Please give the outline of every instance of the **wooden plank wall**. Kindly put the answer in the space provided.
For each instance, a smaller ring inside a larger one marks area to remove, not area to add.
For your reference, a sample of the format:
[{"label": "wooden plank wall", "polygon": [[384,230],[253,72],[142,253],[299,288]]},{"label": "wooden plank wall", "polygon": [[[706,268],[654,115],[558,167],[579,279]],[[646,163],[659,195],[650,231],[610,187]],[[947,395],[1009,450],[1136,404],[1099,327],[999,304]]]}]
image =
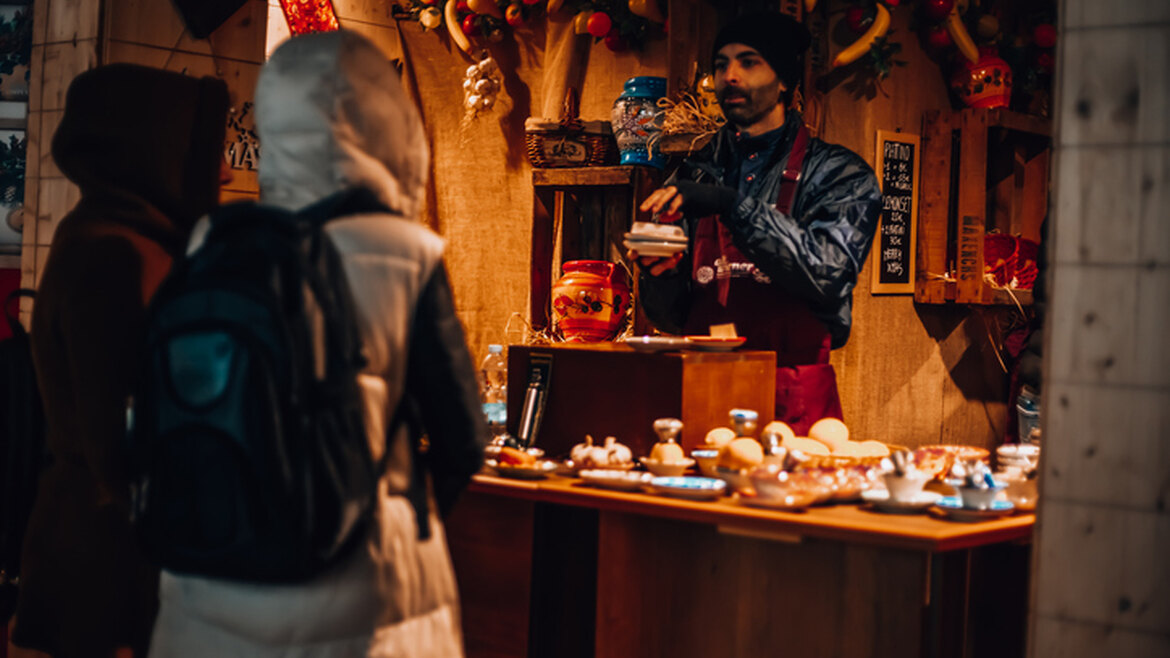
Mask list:
[{"label": "wooden plank wall", "polygon": [[1054,196],[1052,295],[1046,327],[1042,501],[1038,516],[1030,655],[1037,658],[1115,656],[1142,658],[1170,655],[1170,568],[1165,557],[1170,541],[1170,519],[1166,511],[1170,480],[1170,343],[1165,339],[1170,295],[1170,117],[1170,4],[1162,0],[1137,0],[1106,4],[1084,0],[1063,0],[1060,10]]},{"label": "wooden plank wall", "polygon": [[[914,304],[912,295],[871,295],[873,256],[867,260],[854,293],[853,332],[848,344],[833,354],[846,420],[856,436],[910,446],[934,443],[967,443],[991,448],[1001,443],[1007,418],[1007,377],[995,354],[1000,326],[1012,320],[1015,310],[1000,308],[970,308],[966,306]],[[921,135],[923,113],[930,110],[951,111],[944,71],[921,48],[913,27],[911,6],[894,9],[890,37],[903,45],[897,57],[907,65],[894,68],[889,78],[866,92],[865,77],[848,69],[824,75],[820,81],[830,89],[825,96],[823,140],[848,146],[871,164],[875,162],[875,134],[878,129],[903,131]],[[843,31],[835,28],[843,2],[831,2],[828,6],[831,36]],[[840,46],[834,41],[831,52]]]}]

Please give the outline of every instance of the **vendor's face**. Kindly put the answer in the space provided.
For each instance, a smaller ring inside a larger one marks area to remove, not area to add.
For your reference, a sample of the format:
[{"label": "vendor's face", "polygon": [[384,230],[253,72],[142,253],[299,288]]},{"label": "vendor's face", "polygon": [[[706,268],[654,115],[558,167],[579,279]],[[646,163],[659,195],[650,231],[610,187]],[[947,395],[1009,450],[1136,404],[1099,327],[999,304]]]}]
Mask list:
[{"label": "vendor's face", "polygon": [[775,111],[780,104],[781,95],[786,89],[766,60],[754,49],[743,44],[733,43],[723,46],[714,57],[714,72],[716,96],[726,118],[741,129],[749,128],[764,120]]}]

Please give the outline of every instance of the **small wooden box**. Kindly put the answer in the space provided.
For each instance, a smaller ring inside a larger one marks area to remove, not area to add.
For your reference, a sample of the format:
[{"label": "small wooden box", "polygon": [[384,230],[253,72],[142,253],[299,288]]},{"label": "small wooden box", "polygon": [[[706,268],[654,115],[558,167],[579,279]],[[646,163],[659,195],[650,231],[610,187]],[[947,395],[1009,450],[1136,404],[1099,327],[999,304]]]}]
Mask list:
[{"label": "small wooden box", "polygon": [[608,435],[629,446],[636,458],[647,455],[657,439],[652,427],[655,418],[676,417],[685,423],[679,440],[686,453],[701,444],[710,428],[729,425],[728,412],[735,407],[758,410],[760,427],[774,419],[775,352],[763,351],[701,352],[696,351],[641,353],[621,344],[601,343],[587,345],[510,346],[508,360],[508,432],[518,434],[528,380],[530,358],[535,354],[549,355],[552,360],[545,411],[533,444],[554,458],[563,457],[589,433],[599,443]]}]

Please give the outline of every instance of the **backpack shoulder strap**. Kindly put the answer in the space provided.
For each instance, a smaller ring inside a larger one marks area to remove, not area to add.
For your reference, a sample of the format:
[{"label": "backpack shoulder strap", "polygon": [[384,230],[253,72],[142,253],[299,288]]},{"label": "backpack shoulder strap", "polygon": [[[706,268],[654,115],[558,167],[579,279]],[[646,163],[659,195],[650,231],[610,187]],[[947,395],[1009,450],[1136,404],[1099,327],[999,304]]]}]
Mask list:
[{"label": "backpack shoulder strap", "polygon": [[786,215],[790,214],[798,185],[801,177],[801,171],[809,140],[809,133],[807,127],[802,123],[797,130],[790,153],[783,172],[775,206],[782,213]]}]

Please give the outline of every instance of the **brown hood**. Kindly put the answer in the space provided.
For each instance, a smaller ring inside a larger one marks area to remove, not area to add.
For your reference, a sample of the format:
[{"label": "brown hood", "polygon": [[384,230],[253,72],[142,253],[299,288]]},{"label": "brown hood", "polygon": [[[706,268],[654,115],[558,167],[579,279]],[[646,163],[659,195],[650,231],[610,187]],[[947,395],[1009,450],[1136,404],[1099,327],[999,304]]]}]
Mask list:
[{"label": "brown hood", "polygon": [[52,143],[52,156],[63,174],[81,188],[83,197],[102,194],[129,195],[142,198],[170,218],[184,233],[217,203],[219,163],[222,156],[229,97],[224,81],[208,77],[196,78],[172,72],[128,64],[115,64],[95,68],[76,77],[68,89],[64,115]]}]

